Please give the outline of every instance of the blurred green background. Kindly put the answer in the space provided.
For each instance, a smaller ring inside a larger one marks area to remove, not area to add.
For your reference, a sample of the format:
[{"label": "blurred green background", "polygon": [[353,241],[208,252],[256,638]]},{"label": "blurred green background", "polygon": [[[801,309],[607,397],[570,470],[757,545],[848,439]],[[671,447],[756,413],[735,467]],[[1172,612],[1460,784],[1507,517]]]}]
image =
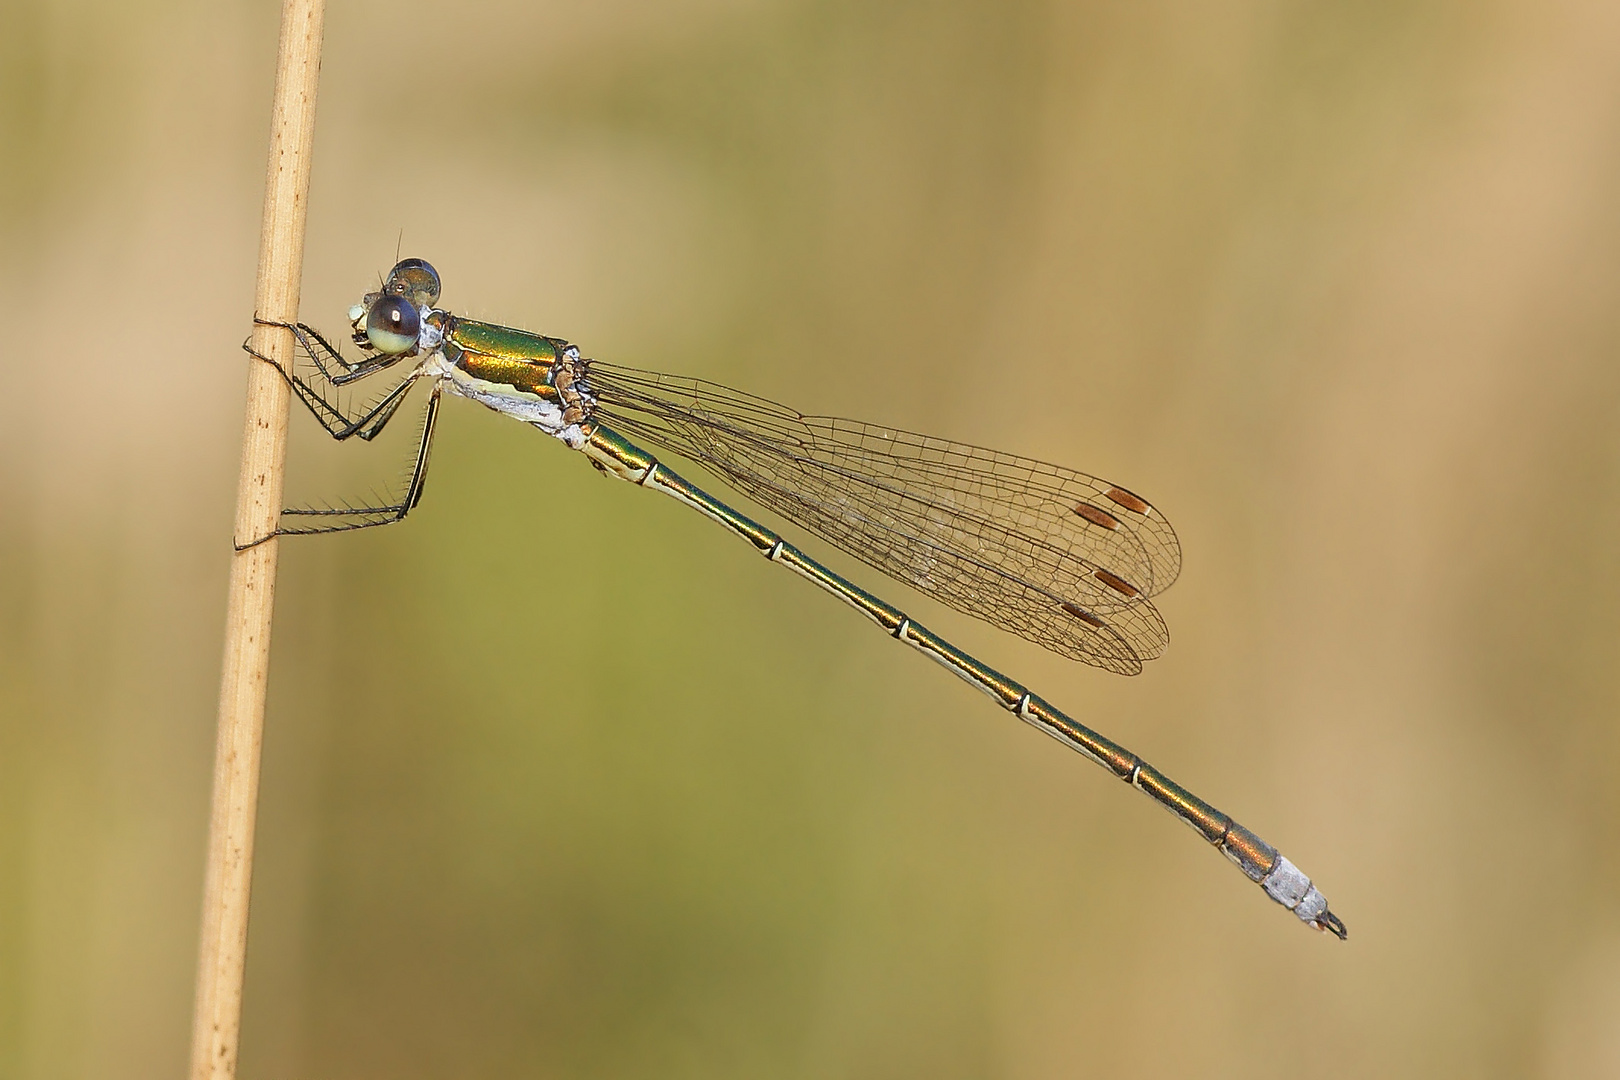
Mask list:
[{"label": "blurred green background", "polygon": [[[1346,946],[1307,932],[1165,814],[680,506],[604,479],[547,438],[462,401],[447,404],[425,502],[403,527],[283,545],[240,1073],[247,1078],[583,1077],[1620,1076],[1620,184],[1620,7],[1604,2],[854,3],[733,0],[430,4],[369,0],[329,10],[303,314],[328,330],[401,251],[436,263],[452,310],[572,338],[592,356],[723,380],[806,409],[878,420],[1070,464],[1116,479],[1166,508],[1187,550],[1183,579],[1161,601],[1175,641],[1138,679],[1110,677],[970,622],[856,566],[852,575],[1154,762],[1278,845],[1318,881],[1352,930]],[[25,1],[0,6],[0,283],[8,300],[0,461],[0,1077],[179,1077],[187,1050],[226,575],[278,8],[272,3]],[[393,474],[398,447],[328,447],[295,416],[293,495],[335,496]]]}]

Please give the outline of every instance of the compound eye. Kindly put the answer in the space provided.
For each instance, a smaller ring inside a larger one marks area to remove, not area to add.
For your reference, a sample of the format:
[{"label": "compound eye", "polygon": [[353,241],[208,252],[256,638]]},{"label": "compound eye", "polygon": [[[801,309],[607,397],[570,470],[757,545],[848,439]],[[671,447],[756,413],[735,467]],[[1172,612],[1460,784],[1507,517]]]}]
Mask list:
[{"label": "compound eye", "polygon": [[411,258],[400,261],[390,272],[384,291],[408,299],[419,308],[430,308],[439,298],[441,285],[439,276],[434,268],[424,260]]},{"label": "compound eye", "polygon": [[366,314],[365,335],[370,344],[385,355],[401,355],[417,346],[421,328],[420,314],[410,302],[399,296],[383,295],[372,302]]}]

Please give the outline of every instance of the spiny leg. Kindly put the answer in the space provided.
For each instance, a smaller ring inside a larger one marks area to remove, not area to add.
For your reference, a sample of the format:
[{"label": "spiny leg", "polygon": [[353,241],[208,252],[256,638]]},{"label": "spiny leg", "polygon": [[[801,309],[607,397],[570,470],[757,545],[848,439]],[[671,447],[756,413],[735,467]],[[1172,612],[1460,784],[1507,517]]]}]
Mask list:
[{"label": "spiny leg", "polygon": [[[310,508],[293,506],[282,511],[282,521],[272,533],[235,545],[238,551],[253,547],[275,535],[303,535],[345,531],[394,523],[402,519],[420,501],[431,449],[441,391],[435,384],[424,411],[421,434],[403,495],[376,505]],[[245,342],[243,347],[251,356],[276,368],[304,404],[334,439],[341,441],[356,435],[367,441],[374,439],[397,413],[417,380],[423,377],[419,370],[409,373],[371,405],[353,413],[327,397],[298,374],[288,372]],[[303,354],[315,365],[319,378],[336,387],[376,373],[395,363],[400,357],[385,357],[351,366],[319,333],[305,326],[254,320],[259,323],[291,330]],[[324,351],[330,362],[342,365],[342,373],[333,377],[329,363],[320,358]]]},{"label": "spiny leg", "polygon": [[[338,348],[327,341],[319,331],[303,323],[289,323],[261,319],[255,316],[255,324],[275,327],[290,330],[325,378],[334,385],[340,386],[362,379],[399,361],[406,354],[385,354],[365,359],[356,364],[349,363]],[[333,367],[340,369],[334,375]]]},{"label": "spiny leg", "polygon": [[[374,403],[352,415],[341,403],[330,399],[307,380],[283,368],[268,357],[256,351],[248,340],[242,348],[256,359],[268,364],[278,372],[307,408],[335,439],[342,440],[357,434],[367,441],[376,437],[398,409],[416,376],[407,376]],[[324,338],[306,326],[256,320],[261,324],[292,330],[301,352],[313,362],[322,379],[335,388],[381,371],[397,362],[401,357],[388,356],[350,366]],[[327,364],[320,359],[322,351],[344,366],[346,375],[331,377]]]},{"label": "spiny leg", "polygon": [[288,508],[282,511],[282,518],[313,519],[305,523],[278,526],[275,535],[305,535],[347,531],[395,523],[403,519],[420,502],[428,467],[442,389],[436,384],[430,395],[425,409],[422,430],[410,476],[403,494],[398,501],[376,506],[352,506],[325,508]]},{"label": "spiny leg", "polygon": [[[408,481],[400,499],[379,505],[313,508],[292,507],[282,510],[282,523],[272,533],[235,546],[237,550],[245,550],[278,535],[309,535],[348,531],[390,524],[400,521],[420,502],[425,482],[442,389],[436,385],[430,394],[424,413],[422,431]],[[286,524],[289,517],[297,523]]]}]

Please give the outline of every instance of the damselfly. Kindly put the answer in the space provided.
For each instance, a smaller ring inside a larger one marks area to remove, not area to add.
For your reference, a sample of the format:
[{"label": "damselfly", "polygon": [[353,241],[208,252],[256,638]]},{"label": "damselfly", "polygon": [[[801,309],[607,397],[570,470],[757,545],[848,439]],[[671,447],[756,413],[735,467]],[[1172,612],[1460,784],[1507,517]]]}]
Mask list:
[{"label": "damselfly", "polygon": [[[429,386],[420,439],[404,492],[382,505],[286,510],[274,535],[334,532],[400,522],[421,498],[441,396],[446,390],[532,425],[582,454],[603,472],[671,496],[740,536],[766,558],[794,570],[980,690],[1020,719],[1063,742],[1154,799],[1198,832],[1300,920],[1344,939],[1346,928],[1308,878],[1274,848],[1127,750],[1096,733],[684,479],[630,438],[696,463],[745,495],[889,576],[964,612],[1073,659],[1129,675],[1163,651],[1168,633],[1150,598],[1174,582],[1181,564],[1176,535],[1159,511],[1129,490],[1074,471],[1005,453],[849,420],[801,414],[770,401],[710,382],[605,364],[561,339],[468,319],[437,308],[441,280],[429,263],[407,258],[348,312],[362,359],[354,363],[307,325],[277,323],[297,338],[298,366],[284,374],[292,389],[335,439],[377,437],[419,381]],[[387,372],[404,373],[362,407],[347,406],[341,388]]]}]

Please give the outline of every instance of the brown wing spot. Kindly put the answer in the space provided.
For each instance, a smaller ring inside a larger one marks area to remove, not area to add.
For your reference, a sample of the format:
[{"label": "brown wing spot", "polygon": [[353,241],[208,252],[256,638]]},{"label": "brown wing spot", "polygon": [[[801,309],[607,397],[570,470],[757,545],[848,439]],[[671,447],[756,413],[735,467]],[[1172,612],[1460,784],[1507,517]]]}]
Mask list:
[{"label": "brown wing spot", "polygon": [[1092,626],[1100,629],[1105,627],[1106,623],[1100,618],[1083,608],[1071,602],[1064,602],[1059,606],[1068,614]]},{"label": "brown wing spot", "polygon": [[1121,526],[1119,520],[1106,512],[1087,503],[1080,503],[1073,508],[1073,512],[1091,523],[1110,530],[1118,530]]},{"label": "brown wing spot", "polygon": [[1094,572],[1094,577],[1105,585],[1129,598],[1136,598],[1139,594],[1139,590],[1128,582],[1105,569],[1099,569]]},{"label": "brown wing spot", "polygon": [[1151,512],[1152,507],[1148,503],[1129,491],[1115,486],[1105,493],[1109,499],[1122,507],[1135,513],[1145,515]]}]

